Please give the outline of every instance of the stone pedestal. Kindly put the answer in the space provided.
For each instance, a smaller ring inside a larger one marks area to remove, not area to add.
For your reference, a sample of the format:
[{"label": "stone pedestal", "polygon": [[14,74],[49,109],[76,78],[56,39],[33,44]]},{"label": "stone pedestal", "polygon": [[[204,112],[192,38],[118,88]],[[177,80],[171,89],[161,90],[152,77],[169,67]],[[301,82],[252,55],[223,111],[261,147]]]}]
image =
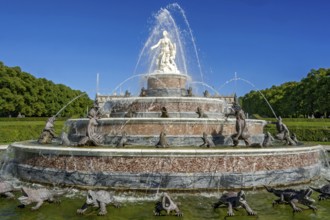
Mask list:
[{"label": "stone pedestal", "polygon": [[147,86],[147,96],[156,97],[179,97],[186,96],[186,86],[187,76],[182,74],[172,73],[154,73],[148,75]]}]

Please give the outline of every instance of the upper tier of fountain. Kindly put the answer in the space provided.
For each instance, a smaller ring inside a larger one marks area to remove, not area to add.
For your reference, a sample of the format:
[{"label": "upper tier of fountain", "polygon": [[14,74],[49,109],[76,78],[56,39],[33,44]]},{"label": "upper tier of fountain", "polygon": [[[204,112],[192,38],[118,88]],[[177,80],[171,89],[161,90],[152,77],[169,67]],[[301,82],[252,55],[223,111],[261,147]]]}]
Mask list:
[{"label": "upper tier of fountain", "polygon": [[[101,117],[97,122],[93,123],[83,120],[69,120],[67,124],[68,128],[68,138],[71,143],[77,143],[92,130],[102,140],[102,145],[111,146],[117,145],[123,135],[130,145],[155,146],[161,133],[166,134],[170,146],[198,146],[202,144],[203,136],[212,135],[212,141],[217,145],[226,145],[231,144],[231,135],[235,133],[237,125],[236,120],[226,118],[224,114],[233,113],[232,105],[234,101],[234,97],[211,96],[207,90],[201,95],[195,94],[194,90],[189,84],[191,77],[187,69],[184,42],[177,26],[170,12],[166,9],[161,9],[156,16],[156,24],[144,46],[139,57],[139,64],[142,57],[147,57],[146,61],[149,65],[147,73],[143,75],[147,87],[142,87],[139,96],[133,96],[127,91],[124,96],[106,96],[97,95],[96,99]],[[263,130],[265,122],[258,120],[247,120],[246,129],[244,124],[244,132],[248,132],[251,137],[251,141],[255,143],[261,143],[264,137]],[[196,54],[196,64],[200,67],[198,56]],[[193,43],[196,53],[196,48],[190,31],[190,38]],[[91,123],[98,125],[91,128]]]},{"label": "upper tier of fountain", "polygon": [[[147,83],[147,88],[142,87],[139,97],[132,97],[128,91],[124,96],[103,96],[97,95],[96,99],[101,108],[102,115],[109,117],[141,117],[158,118],[162,109],[166,109],[169,117],[174,118],[196,118],[201,116],[197,114],[198,109],[204,112],[207,117],[214,118],[223,118],[224,114],[233,101],[233,96],[229,100],[219,96],[211,97],[206,90],[203,98],[195,96],[191,87],[187,88],[187,82],[191,78],[187,73],[183,74],[178,68],[176,63],[177,57],[177,49],[182,47],[179,36],[172,42],[171,36],[167,30],[163,30],[161,38],[154,45],[150,46],[150,53],[153,54],[151,62],[155,68],[149,73],[144,75],[144,79]],[[169,14],[165,11],[159,15],[164,21],[164,14]],[[178,29],[174,25],[174,30]],[[179,47],[175,46],[179,43]],[[154,32],[152,36],[156,34]]]},{"label": "upper tier of fountain", "polygon": [[[150,62],[155,68],[143,77],[147,83],[147,88],[141,88],[140,96],[134,97],[127,91],[124,96],[101,96],[97,95],[96,99],[101,117],[98,122],[92,123],[87,120],[69,120],[67,124],[68,128],[68,139],[70,143],[80,143],[91,130],[102,140],[99,144],[110,146],[118,145],[123,135],[127,138],[127,142],[131,145],[153,146],[157,145],[160,134],[167,137],[167,143],[172,146],[200,146],[208,135],[212,135],[212,141],[217,145],[226,145],[231,144],[231,135],[237,131],[237,124],[235,120],[225,118],[225,114],[233,112],[231,108],[234,97],[229,100],[226,100],[219,96],[215,96],[211,97],[208,91],[205,91],[203,96],[195,95],[193,89],[187,85],[190,78],[186,71],[184,75],[177,66],[176,57],[178,48],[182,49],[180,37],[172,42],[171,35],[167,30],[163,30],[161,38],[154,44],[149,46],[149,50],[158,52],[153,54],[153,58]],[[263,128],[266,122],[258,120],[248,120],[243,132],[248,132],[251,137],[251,141],[255,143],[261,143],[263,139]],[[174,26],[175,34],[178,28]]]},{"label": "upper tier of fountain", "polygon": [[[203,96],[194,95],[193,89],[187,87],[187,83],[188,75],[184,75],[179,72],[174,73],[164,72],[167,67],[162,67],[151,73],[146,75],[147,84],[147,88],[142,88],[139,96],[131,96],[128,91],[124,96],[104,96],[96,95],[97,102],[100,107],[101,117],[98,121],[98,125],[95,131],[97,134],[103,137],[104,141],[103,145],[112,146],[116,146],[124,133],[129,145],[149,146],[155,146],[159,140],[159,133],[166,133],[168,142],[170,146],[198,146],[204,143],[202,138],[204,134],[212,136],[212,141],[217,145],[229,145],[232,141],[230,137],[235,132],[236,126],[236,120],[225,118],[225,114],[230,113],[234,97],[228,97],[225,99],[219,96],[210,96],[206,90]],[[68,138],[71,143],[78,143],[88,132],[88,119],[69,120],[67,124],[68,128]],[[261,143],[263,139],[263,128],[266,121],[258,120],[246,120],[247,128],[252,142],[256,143]]]}]

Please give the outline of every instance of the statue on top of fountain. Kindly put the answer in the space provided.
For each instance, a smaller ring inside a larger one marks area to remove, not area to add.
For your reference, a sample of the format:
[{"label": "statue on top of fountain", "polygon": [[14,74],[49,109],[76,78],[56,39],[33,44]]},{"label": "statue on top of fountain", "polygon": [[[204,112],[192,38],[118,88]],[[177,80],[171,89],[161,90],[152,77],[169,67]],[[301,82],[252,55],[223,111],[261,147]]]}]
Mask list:
[{"label": "statue on top of fountain", "polygon": [[151,47],[151,51],[158,47],[160,47],[160,52],[157,59],[157,70],[158,72],[171,73],[179,73],[179,69],[178,71],[175,61],[176,53],[176,44],[171,42],[170,38],[168,37],[168,33],[165,29],[163,32],[163,38],[160,39],[157,44],[156,44]]}]

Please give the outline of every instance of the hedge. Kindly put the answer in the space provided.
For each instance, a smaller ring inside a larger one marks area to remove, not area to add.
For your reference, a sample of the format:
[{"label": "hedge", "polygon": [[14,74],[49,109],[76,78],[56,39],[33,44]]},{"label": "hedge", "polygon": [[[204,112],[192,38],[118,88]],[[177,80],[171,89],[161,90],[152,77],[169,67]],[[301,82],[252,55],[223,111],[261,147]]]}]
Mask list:
[{"label": "hedge", "polygon": [[[303,127],[299,128],[295,127],[296,128],[291,128],[289,127],[291,134],[294,133],[296,134],[298,140],[301,141],[321,142],[326,142],[330,141],[330,129],[328,128],[317,128],[311,127],[313,128],[307,127]],[[267,131],[268,131],[273,135],[277,134],[277,132],[275,128],[266,126],[264,130]]]},{"label": "hedge", "polygon": [[[45,122],[39,123],[29,123],[27,120],[26,122],[14,123],[11,125],[5,125],[0,123],[0,143],[4,144],[5,143],[11,143],[19,141],[28,140],[34,140],[38,139],[45,125]],[[56,121],[55,124],[55,131],[56,135],[60,135],[64,124],[64,121]]]}]

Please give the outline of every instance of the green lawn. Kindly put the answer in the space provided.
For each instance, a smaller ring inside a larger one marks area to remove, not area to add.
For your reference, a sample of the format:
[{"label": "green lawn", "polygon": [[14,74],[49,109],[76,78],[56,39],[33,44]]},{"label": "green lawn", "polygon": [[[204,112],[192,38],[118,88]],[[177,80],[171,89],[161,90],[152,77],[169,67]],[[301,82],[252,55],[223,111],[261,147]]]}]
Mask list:
[{"label": "green lawn", "polygon": [[[323,127],[330,128],[330,119],[298,119],[284,118],[283,121],[288,127],[291,126],[300,127],[298,126],[309,127]],[[266,118],[263,120],[276,122],[276,119],[272,118]]]},{"label": "green lawn", "polygon": [[[43,118],[37,119],[32,117],[30,121],[28,118],[25,118],[21,120],[14,120],[8,119],[7,121],[3,120],[0,120],[0,144],[6,144],[18,141],[37,139],[41,133],[46,123],[47,118]],[[58,136],[61,132],[64,125],[65,120],[59,120],[55,121],[55,131]]]}]

